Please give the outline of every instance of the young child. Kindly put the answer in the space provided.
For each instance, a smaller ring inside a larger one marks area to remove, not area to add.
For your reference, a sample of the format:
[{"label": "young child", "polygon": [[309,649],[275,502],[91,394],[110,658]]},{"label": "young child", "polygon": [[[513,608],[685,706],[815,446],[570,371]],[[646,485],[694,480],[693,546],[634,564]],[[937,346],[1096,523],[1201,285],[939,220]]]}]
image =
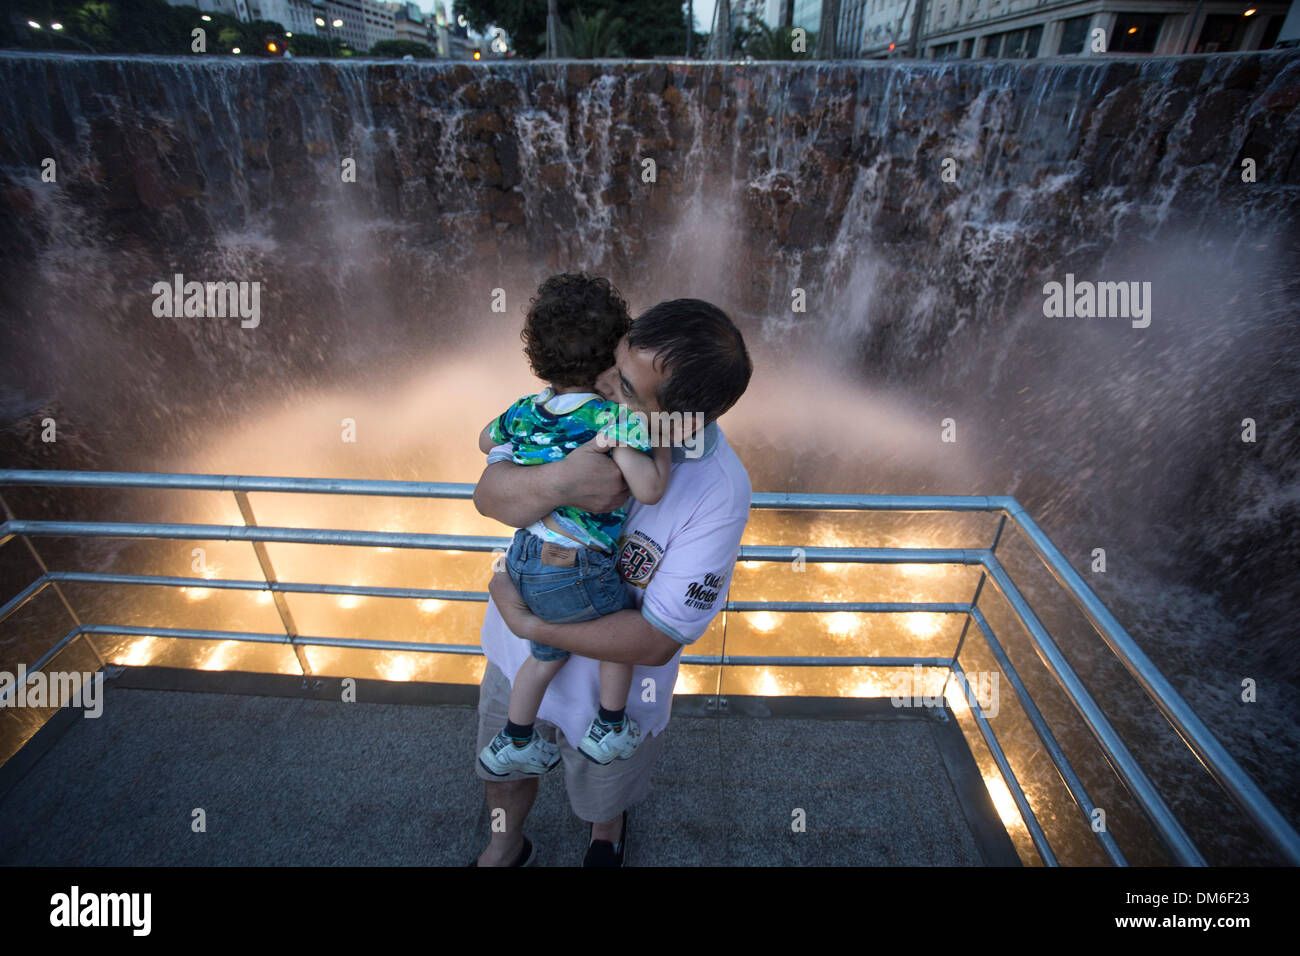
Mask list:
[{"label": "young child", "polygon": [[[615,347],[632,323],[624,300],[606,279],[578,274],[559,274],[545,280],[531,301],[522,336],[532,372],[549,385],[540,394],[522,397],[482,431],[479,448],[486,453],[497,444],[512,443],[514,463],[526,466],[556,461],[601,434],[635,498],[647,504],[657,503],[665,492],[671,467],[671,446],[651,447],[643,419],[594,392],[594,380],[614,363]],[[594,514],[563,505],[526,529],[517,530],[506,557],[506,570],[531,610],[546,621],[567,623],[589,620],[633,606],[616,566],[616,546],[626,510]],[[545,773],[561,762],[558,747],[542,739],[532,728],[546,689],[569,655],[567,651],[530,641],[531,653],[514,678],[505,728],[479,753],[480,764],[492,774]],[[600,666],[600,708],[576,749],[600,765],[631,756],[641,739],[640,727],[625,712],[634,665],[601,661]]]}]

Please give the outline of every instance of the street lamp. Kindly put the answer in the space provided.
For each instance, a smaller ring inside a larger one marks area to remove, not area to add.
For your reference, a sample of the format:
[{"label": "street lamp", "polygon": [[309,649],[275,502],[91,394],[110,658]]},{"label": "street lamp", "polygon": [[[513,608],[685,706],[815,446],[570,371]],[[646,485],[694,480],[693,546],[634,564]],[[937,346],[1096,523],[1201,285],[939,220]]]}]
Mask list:
[{"label": "street lamp", "polygon": [[340,18],[334,18],[328,25],[324,18],[318,16],[314,19],[317,26],[326,28],[329,42],[329,46],[332,56],[335,55],[333,42],[334,38],[333,30],[343,26],[343,20]]},{"label": "street lamp", "polygon": [[[50,23],[50,29],[58,34],[61,39],[68,40],[79,44],[85,47],[94,54],[98,54],[97,49],[87,42],[69,34],[64,32],[64,27],[62,23],[56,21]],[[42,31],[41,24],[33,20],[27,20],[28,26],[35,31]],[[52,47],[52,41],[48,41]]]}]

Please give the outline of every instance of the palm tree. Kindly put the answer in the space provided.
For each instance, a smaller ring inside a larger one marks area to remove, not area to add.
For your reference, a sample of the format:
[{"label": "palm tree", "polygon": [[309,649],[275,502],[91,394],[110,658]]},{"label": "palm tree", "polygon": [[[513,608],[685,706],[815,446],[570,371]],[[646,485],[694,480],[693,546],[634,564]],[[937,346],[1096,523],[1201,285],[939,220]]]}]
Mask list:
[{"label": "palm tree", "polygon": [[591,17],[584,17],[580,10],[575,9],[570,16],[570,25],[561,25],[558,30],[562,55],[576,59],[620,57],[625,55],[618,41],[618,35],[625,25],[623,18],[607,19],[609,11],[602,9]]}]

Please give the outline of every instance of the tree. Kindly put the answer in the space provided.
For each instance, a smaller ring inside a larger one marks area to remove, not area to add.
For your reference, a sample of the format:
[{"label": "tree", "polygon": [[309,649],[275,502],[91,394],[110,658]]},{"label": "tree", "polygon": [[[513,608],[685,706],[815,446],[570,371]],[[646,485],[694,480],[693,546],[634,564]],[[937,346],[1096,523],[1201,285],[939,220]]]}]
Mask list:
[{"label": "tree", "polygon": [[299,56],[317,58],[323,58],[333,56],[329,39],[311,34],[299,34],[295,33],[294,37],[288,40],[289,49],[294,56]]},{"label": "tree", "polygon": [[[611,20],[624,20],[624,27],[619,33],[619,43],[624,55],[637,58],[648,58],[658,55],[682,55],[687,26],[684,4],[679,0],[558,0],[557,7],[562,22],[570,21],[574,10],[590,19],[603,10]],[[491,25],[499,26],[509,34],[513,46],[520,56],[531,57],[543,56],[546,48],[546,20],[548,5],[537,0],[455,0],[454,15],[464,15],[473,30],[484,34]]]},{"label": "tree", "polygon": [[534,57],[543,55],[545,48],[546,6],[533,0],[455,0],[453,16],[465,16],[474,31],[486,34],[490,25],[499,26],[507,32],[514,48],[521,56]]},{"label": "tree", "polygon": [[563,56],[580,59],[617,57],[624,55],[617,37],[626,24],[620,17],[608,21],[606,10],[601,10],[591,17],[586,17],[576,9],[571,12],[570,23],[560,27],[560,47]]},{"label": "tree", "polygon": [[[207,53],[227,53],[236,46],[249,55],[276,55],[267,49],[269,41],[281,46],[285,27],[276,22],[261,20],[246,24],[227,14],[209,12],[210,21],[201,20],[201,11],[192,6],[171,6],[163,0],[29,0],[30,16],[47,27],[39,31],[29,28],[23,19],[21,29],[0,33],[0,43],[30,48],[81,51],[89,46],[99,53],[127,53],[192,54],[193,29],[202,28],[207,34]],[[48,28],[48,22],[62,22],[64,29],[56,32]]]},{"label": "tree", "polygon": [[742,51],[744,55],[759,60],[797,60],[812,59],[816,46],[816,34],[807,33],[805,52],[794,52],[794,28],[771,28],[762,20],[751,15],[746,29],[735,48]]}]

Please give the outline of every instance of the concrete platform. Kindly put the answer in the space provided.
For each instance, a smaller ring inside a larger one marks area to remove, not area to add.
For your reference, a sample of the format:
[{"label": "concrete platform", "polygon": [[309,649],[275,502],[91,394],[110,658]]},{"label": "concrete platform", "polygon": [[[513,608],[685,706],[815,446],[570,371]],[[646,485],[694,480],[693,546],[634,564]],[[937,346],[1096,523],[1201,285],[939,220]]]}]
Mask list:
[{"label": "concrete platform", "polygon": [[[200,673],[131,668],[106,682],[103,716],[95,720],[64,710],[0,771],[0,864],[27,866],[348,865],[463,866],[485,846],[488,820],[481,783],[472,773],[477,687],[387,685],[390,696],[420,701],[343,704],[329,687],[305,688],[300,678]],[[769,865],[1019,865],[955,723],[935,715],[902,717],[885,702],[823,701],[793,698],[731,698],[724,713],[709,698],[678,697],[651,797],[630,811],[629,866]],[[559,770],[545,778],[525,831],[538,847],[540,866],[580,865],[588,826],[572,816]],[[793,809],[806,810],[807,832],[791,832]],[[190,829],[195,807],[206,812],[206,833]],[[358,696],[376,700],[379,682]]]}]

